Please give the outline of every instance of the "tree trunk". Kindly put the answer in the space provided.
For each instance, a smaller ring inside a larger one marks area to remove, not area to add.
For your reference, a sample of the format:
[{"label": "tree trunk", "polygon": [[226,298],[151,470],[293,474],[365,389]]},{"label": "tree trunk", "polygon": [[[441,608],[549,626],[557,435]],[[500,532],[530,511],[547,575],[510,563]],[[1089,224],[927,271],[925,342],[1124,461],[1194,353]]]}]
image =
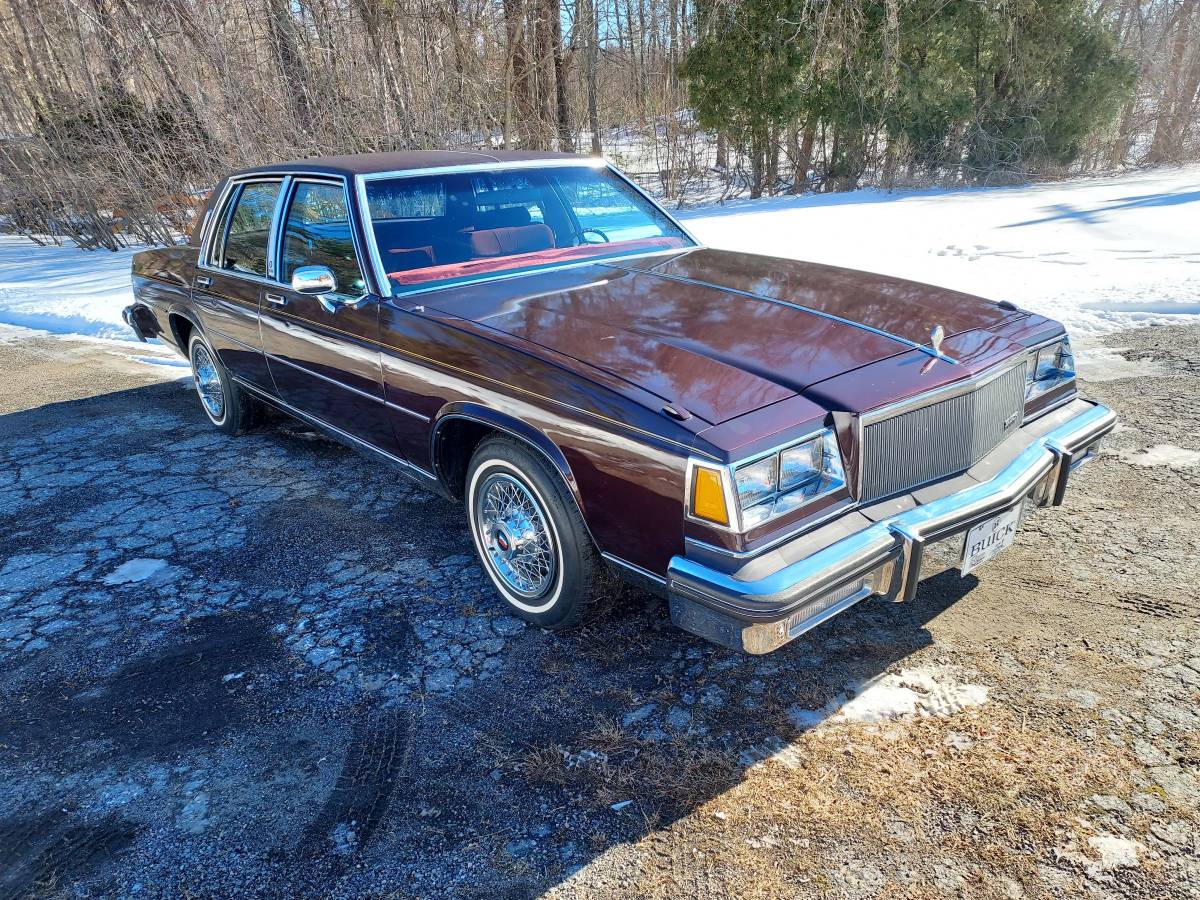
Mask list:
[{"label": "tree trunk", "polygon": [[750,150],[751,164],[751,176],[752,180],[750,198],[755,199],[762,197],[763,190],[766,149],[766,137],[762,130],[755,128],[752,133]]},{"label": "tree trunk", "polygon": [[551,5],[557,7],[555,0],[534,0],[531,13],[532,19],[530,25],[532,33],[534,99],[536,104],[539,129],[542,133],[539,149],[551,149],[557,130],[557,115],[555,107],[554,48]]},{"label": "tree trunk", "polygon": [[1177,122],[1176,127],[1176,139],[1181,143],[1185,139],[1190,125],[1200,119],[1200,50],[1193,50],[1194,58],[1183,88],[1180,94],[1180,102],[1175,112]]},{"label": "tree trunk", "polygon": [[596,5],[596,0],[580,0],[581,11],[586,11],[586,22],[582,24],[585,29],[585,71],[588,123],[591,134],[591,153],[595,156],[602,156],[602,150],[598,109],[598,90],[597,77],[599,49],[599,26]]},{"label": "tree trunk", "polygon": [[502,126],[502,140],[503,148],[508,150],[513,148],[513,82],[513,59],[511,50],[506,50],[505,71],[505,81],[503,121]]},{"label": "tree trunk", "polygon": [[774,195],[778,179],[779,147],[778,130],[776,126],[771,126],[767,132],[767,140],[765,150],[765,188],[769,194]]},{"label": "tree trunk", "polygon": [[791,193],[796,194],[804,193],[808,187],[808,172],[811,165],[816,133],[816,124],[811,117],[807,122],[798,146],[792,155],[793,169],[793,182]]},{"label": "tree trunk", "polygon": [[[1190,125],[1195,121],[1200,85],[1200,50],[1194,40],[1189,42],[1191,59],[1184,62],[1172,107],[1172,120],[1170,126],[1170,136],[1176,159],[1183,159],[1184,143]],[[1193,2],[1191,29],[1194,36],[1200,30],[1200,22],[1196,19],[1197,7]]]},{"label": "tree trunk", "polygon": [[1176,30],[1170,65],[1163,93],[1160,99],[1155,132],[1148,158],[1149,162],[1162,162],[1176,158],[1181,150],[1174,135],[1178,108],[1190,103],[1191,99],[1182,97],[1191,23],[1197,4],[1197,0],[1185,0],[1176,15]]},{"label": "tree trunk", "polygon": [[1121,115],[1116,136],[1110,148],[1109,164],[1113,166],[1123,165],[1133,139],[1133,117],[1136,111],[1138,98],[1135,92],[1126,103]]},{"label": "tree trunk", "polygon": [[316,125],[312,101],[307,82],[307,74],[303,58],[297,45],[292,8],[289,0],[268,0],[266,23],[279,74],[288,87],[287,94],[291,95],[297,128],[305,133],[314,133]]},{"label": "tree trunk", "polygon": [[563,152],[573,152],[574,148],[571,130],[567,80],[561,21],[561,13],[560,0],[544,0],[548,22],[548,37],[551,44],[555,91],[555,118],[559,150]]},{"label": "tree trunk", "polygon": [[518,116],[521,122],[520,135],[521,146],[525,149],[542,149],[540,123],[534,101],[529,58],[525,42],[525,11],[524,0],[503,0],[507,43],[511,67],[512,80],[510,91],[515,99]]}]

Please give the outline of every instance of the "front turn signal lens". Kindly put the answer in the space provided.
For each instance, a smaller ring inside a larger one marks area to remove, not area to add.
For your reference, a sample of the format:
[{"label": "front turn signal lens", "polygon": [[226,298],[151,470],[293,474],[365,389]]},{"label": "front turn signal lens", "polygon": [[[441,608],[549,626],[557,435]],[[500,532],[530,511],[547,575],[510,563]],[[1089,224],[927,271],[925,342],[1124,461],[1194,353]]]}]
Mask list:
[{"label": "front turn signal lens", "polygon": [[692,514],[696,517],[727,526],[729,525],[729,514],[726,504],[724,487],[720,473],[713,469],[697,466],[693,471],[692,498]]}]

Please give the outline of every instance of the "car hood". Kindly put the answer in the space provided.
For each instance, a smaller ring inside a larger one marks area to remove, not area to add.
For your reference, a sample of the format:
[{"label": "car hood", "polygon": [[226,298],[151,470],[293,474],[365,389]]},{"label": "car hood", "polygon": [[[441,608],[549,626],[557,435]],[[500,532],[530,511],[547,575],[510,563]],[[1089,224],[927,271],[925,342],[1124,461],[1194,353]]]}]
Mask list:
[{"label": "car hood", "polygon": [[[949,338],[991,328],[1018,314],[974,297],[918,283],[829,266],[699,248],[679,254],[653,256],[476,285],[461,291],[444,291],[426,298],[426,307],[484,330],[501,332],[618,377],[713,425],[800,394],[828,379],[929,344],[931,329],[940,324]],[[947,341],[947,346],[972,347],[972,360],[1008,349],[1006,341]],[[944,363],[941,374],[959,377],[967,372],[945,372],[959,367]]]}]

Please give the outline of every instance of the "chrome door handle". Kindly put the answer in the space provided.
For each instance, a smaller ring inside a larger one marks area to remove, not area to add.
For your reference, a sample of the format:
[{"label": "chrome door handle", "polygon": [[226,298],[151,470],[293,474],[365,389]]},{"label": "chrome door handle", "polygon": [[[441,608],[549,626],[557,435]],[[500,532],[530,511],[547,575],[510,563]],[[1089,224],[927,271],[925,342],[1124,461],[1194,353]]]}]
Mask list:
[{"label": "chrome door handle", "polygon": [[314,295],[321,306],[330,314],[334,314],[340,309],[346,307],[353,309],[358,309],[366,303],[370,298],[370,294],[364,294],[352,299],[344,297],[337,297],[331,294]]},{"label": "chrome door handle", "polygon": [[271,293],[267,293],[264,295],[266,302],[279,306],[286,306],[288,303],[288,299],[282,295]]},{"label": "chrome door handle", "polygon": [[198,287],[207,287],[212,284],[212,280],[209,276],[199,275],[194,278],[194,285]]}]

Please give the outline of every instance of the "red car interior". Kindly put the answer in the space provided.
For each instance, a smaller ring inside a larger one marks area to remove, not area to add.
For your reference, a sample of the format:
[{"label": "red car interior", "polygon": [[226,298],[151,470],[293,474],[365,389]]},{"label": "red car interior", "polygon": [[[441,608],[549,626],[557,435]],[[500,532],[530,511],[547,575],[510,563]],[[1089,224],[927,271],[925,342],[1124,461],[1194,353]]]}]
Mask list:
[{"label": "red car interior", "polygon": [[483,273],[503,271],[537,265],[561,262],[628,251],[677,248],[685,246],[685,242],[679,238],[669,236],[637,239],[610,243],[590,244],[520,253],[514,255],[482,258],[418,269],[388,273],[388,278],[398,285],[409,285],[453,279]]}]

